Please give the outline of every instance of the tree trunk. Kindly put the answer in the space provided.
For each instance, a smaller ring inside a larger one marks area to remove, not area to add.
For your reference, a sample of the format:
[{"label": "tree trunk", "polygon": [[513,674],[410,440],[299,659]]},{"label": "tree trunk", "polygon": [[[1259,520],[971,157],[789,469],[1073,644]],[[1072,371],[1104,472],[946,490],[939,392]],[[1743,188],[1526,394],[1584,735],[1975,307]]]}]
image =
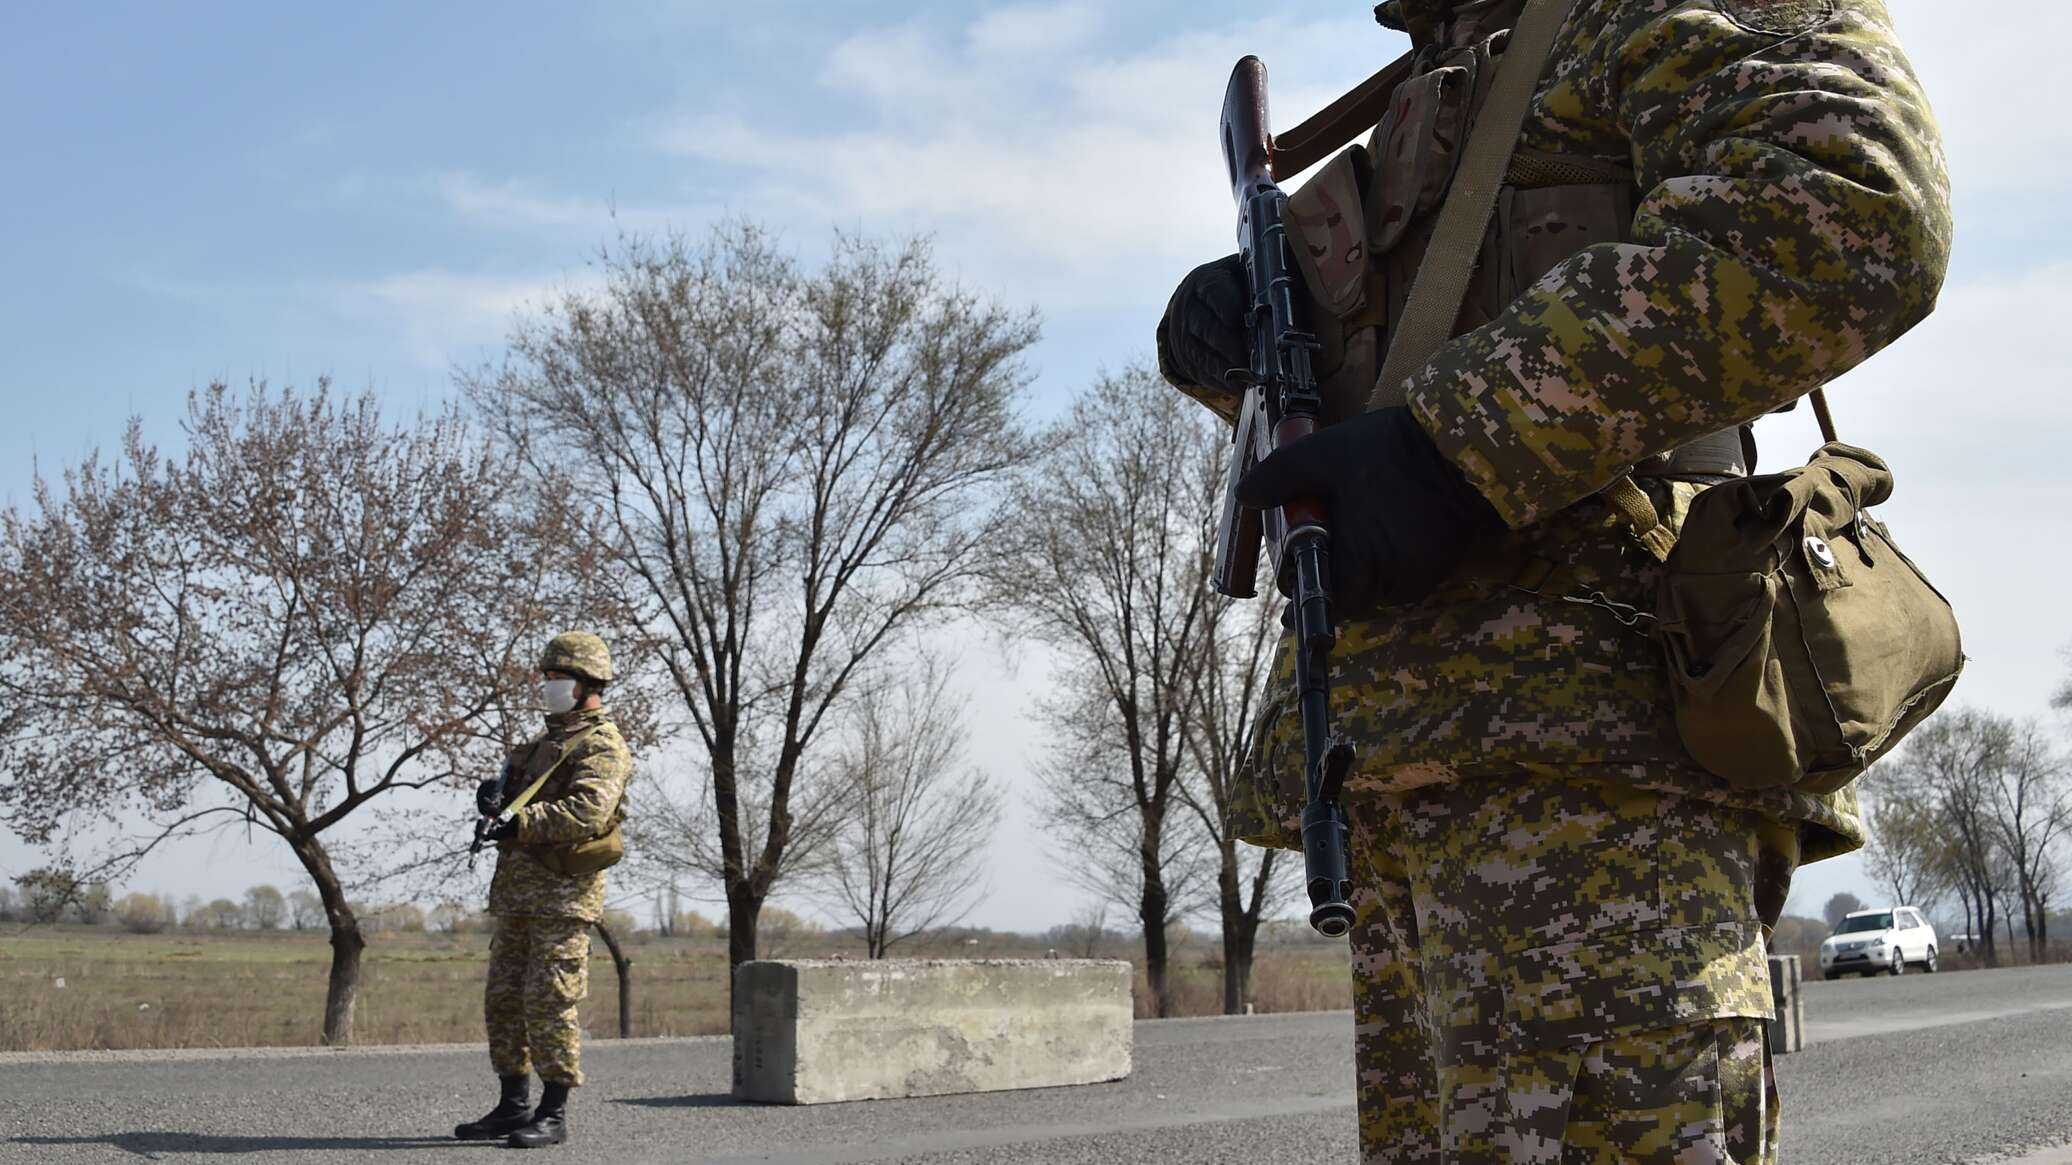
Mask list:
[{"label": "tree trunk", "polygon": [[1990,968],[1999,966],[1995,928],[1998,922],[1995,897],[1988,891],[1982,892],[1981,929],[1981,945],[1984,964]]},{"label": "tree trunk", "polygon": [[355,1007],[365,942],[355,918],[346,910],[343,925],[334,920],[331,930],[332,957],[327,988],[322,1042],[328,1046],[342,1046],[351,1043]]},{"label": "tree trunk", "polygon": [[630,973],[632,962],[624,953],[617,939],[603,921],[599,920],[592,924],[604,941],[614,962],[618,986],[618,1000],[619,1038],[629,1038],[631,1034],[631,1009],[632,987]]},{"label": "tree trunk", "polygon": [[757,930],[762,899],[753,895],[746,884],[727,887],[728,907],[728,943],[730,968],[757,959]]},{"label": "tree trunk", "polygon": [[1162,879],[1148,876],[1141,898],[1139,915],[1144,937],[1147,982],[1154,1002],[1154,1014],[1159,1018],[1168,1018],[1173,1014],[1169,974],[1169,959],[1166,930],[1168,903]]},{"label": "tree trunk", "polygon": [[1218,877],[1220,926],[1223,949],[1223,1015],[1243,1015],[1246,985],[1249,975],[1249,953],[1241,935],[1244,913],[1235,843],[1226,837],[1220,842],[1221,858]]},{"label": "tree trunk", "polygon": [[323,1019],[322,1042],[328,1046],[344,1046],[352,1041],[355,1006],[366,942],[325,849],[315,837],[289,837],[289,844],[312,880],[329,922],[332,953]]}]

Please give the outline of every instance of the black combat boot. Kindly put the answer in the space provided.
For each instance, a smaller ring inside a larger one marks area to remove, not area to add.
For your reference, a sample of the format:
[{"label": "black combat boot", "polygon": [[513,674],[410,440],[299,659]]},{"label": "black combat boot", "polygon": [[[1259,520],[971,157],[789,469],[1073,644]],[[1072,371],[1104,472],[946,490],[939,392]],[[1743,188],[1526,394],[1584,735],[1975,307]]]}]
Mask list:
[{"label": "black combat boot", "polygon": [[495,1108],[480,1120],[455,1126],[454,1138],[465,1141],[488,1140],[506,1136],[530,1123],[532,1119],[532,1110],[529,1101],[529,1075],[500,1077],[501,1097]]},{"label": "black combat boot", "polygon": [[566,1102],[570,1089],[568,1085],[550,1082],[544,1082],[540,1104],[534,1111],[530,1122],[510,1133],[506,1144],[513,1148],[532,1148],[561,1144],[567,1139]]}]

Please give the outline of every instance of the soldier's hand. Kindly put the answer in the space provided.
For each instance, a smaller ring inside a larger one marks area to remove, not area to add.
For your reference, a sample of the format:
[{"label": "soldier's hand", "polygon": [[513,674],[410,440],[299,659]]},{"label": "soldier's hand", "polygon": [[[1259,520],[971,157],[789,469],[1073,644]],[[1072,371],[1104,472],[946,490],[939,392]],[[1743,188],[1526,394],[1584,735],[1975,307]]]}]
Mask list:
[{"label": "soldier's hand", "polygon": [[1161,375],[1180,388],[1206,391],[1235,400],[1241,390],[1228,376],[1232,369],[1248,369],[1251,363],[1248,313],[1251,297],[1241,258],[1234,254],[1196,268],[1181,280],[1157,329],[1157,348]]},{"label": "soldier's hand", "polygon": [[491,779],[479,782],[476,794],[479,815],[492,818],[502,810],[503,781]]},{"label": "soldier's hand", "polygon": [[484,838],[493,841],[500,841],[516,838],[519,828],[516,816],[499,816],[484,832]]},{"label": "soldier's hand", "polygon": [[1342,614],[1359,617],[1383,606],[1412,603],[1427,596],[1457,569],[1472,541],[1504,531],[1501,517],[1452,463],[1443,457],[1407,408],[1397,407],[1361,414],[1272,452],[1238,483],[1238,500],[1250,508],[1268,508],[1311,497],[1326,505],[1330,535],[1329,571],[1333,605]]}]

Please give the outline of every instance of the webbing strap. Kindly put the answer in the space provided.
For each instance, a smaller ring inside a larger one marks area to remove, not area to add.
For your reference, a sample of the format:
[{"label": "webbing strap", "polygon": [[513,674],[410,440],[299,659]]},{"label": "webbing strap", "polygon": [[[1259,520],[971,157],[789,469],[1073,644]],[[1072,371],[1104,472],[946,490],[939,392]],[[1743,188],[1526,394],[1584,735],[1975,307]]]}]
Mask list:
[{"label": "webbing strap", "polygon": [[599,729],[602,725],[593,725],[567,741],[558,757],[538,778],[505,807],[504,812],[514,814],[526,806],[573,751],[578,744]]},{"label": "webbing strap", "polygon": [[1528,0],[1498,65],[1498,74],[1477,118],[1409,293],[1377,385],[1375,405],[1401,404],[1403,383],[1448,341],[1476,262],[1487,227],[1534,94],[1557,35],[1577,0]]},{"label": "webbing strap", "polygon": [[1633,535],[1657,561],[1666,561],[1675,543],[1675,537],[1663,522],[1651,499],[1630,475],[1623,475],[1600,491],[1599,495],[1627,524]]}]

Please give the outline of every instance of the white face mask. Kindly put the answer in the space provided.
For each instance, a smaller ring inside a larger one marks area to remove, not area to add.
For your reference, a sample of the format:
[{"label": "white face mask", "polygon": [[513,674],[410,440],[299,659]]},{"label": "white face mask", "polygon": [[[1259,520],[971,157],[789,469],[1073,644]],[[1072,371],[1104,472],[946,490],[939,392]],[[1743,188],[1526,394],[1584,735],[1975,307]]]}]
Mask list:
[{"label": "white face mask", "polygon": [[571,679],[551,679],[545,681],[542,688],[544,706],[549,714],[558,715],[572,711],[576,706],[576,696],[578,681]]}]

